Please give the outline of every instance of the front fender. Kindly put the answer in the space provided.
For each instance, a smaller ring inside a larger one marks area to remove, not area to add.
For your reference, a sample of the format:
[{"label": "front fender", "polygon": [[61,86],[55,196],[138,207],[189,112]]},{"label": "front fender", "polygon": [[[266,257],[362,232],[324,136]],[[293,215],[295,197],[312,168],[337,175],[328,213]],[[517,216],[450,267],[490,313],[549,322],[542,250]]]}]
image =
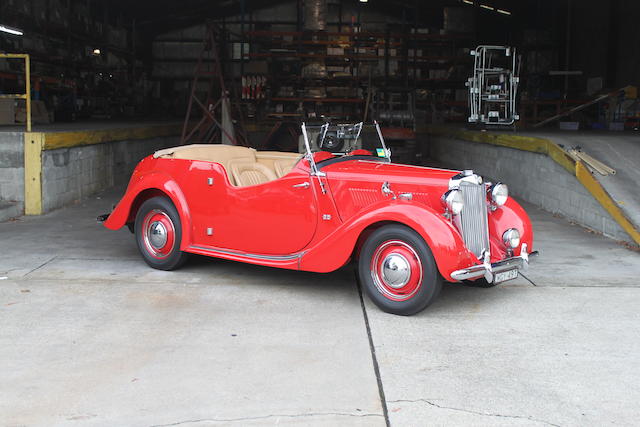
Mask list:
[{"label": "front fender", "polygon": [[134,172],[131,179],[125,194],[104,223],[104,226],[110,229],[115,230],[119,229],[129,222],[135,220],[135,210],[142,201],[139,196],[151,190],[155,190],[162,193],[171,199],[178,212],[182,226],[182,236],[181,249],[185,248],[191,240],[190,230],[191,228],[185,225],[191,224],[191,216],[185,196],[171,176],[163,172],[157,171],[153,171],[146,173],[138,173]]},{"label": "front fender", "polygon": [[[521,239],[521,243],[526,243],[528,252],[533,251],[534,236],[533,229],[530,219],[524,208],[513,199],[509,197],[504,205],[492,212],[489,216],[489,232],[491,239],[491,244],[492,262],[495,262],[507,256],[506,248],[502,240],[502,236],[505,231],[510,228],[516,228],[520,233]],[[521,246],[514,251],[514,255],[520,255]]]},{"label": "front fender", "polygon": [[358,239],[365,229],[377,223],[390,222],[404,224],[421,235],[433,253],[439,271],[446,280],[454,281],[450,275],[453,271],[478,263],[476,258],[467,250],[459,233],[450,222],[428,206],[409,201],[395,200],[376,203],[344,223],[325,238],[310,247],[301,258],[300,269],[317,272],[328,272],[339,268],[346,263],[353,252]]}]

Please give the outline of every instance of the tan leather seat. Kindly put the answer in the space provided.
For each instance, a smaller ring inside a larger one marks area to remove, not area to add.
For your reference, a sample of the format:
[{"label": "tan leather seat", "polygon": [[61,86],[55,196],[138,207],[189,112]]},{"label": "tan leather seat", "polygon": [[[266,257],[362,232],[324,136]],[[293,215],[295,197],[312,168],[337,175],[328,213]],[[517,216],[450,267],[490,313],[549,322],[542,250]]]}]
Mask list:
[{"label": "tan leather seat", "polygon": [[239,187],[256,185],[278,179],[274,172],[264,165],[259,163],[240,160],[232,160],[229,165],[231,173],[234,177],[235,185]]},{"label": "tan leather seat", "polygon": [[258,151],[256,154],[257,161],[270,168],[277,176],[279,178],[290,172],[291,170],[302,156],[301,154],[297,153],[270,151]]},{"label": "tan leather seat", "polygon": [[153,154],[154,158],[168,158],[183,159],[207,161],[220,163],[224,168],[232,185],[239,185],[235,182],[228,164],[233,160],[243,160],[249,162],[256,162],[256,150],[248,147],[237,146],[218,144],[193,144],[191,145],[181,146],[169,148],[157,151]]},{"label": "tan leather seat", "polygon": [[274,160],[273,163],[274,172],[278,178],[282,177],[289,173],[297,163],[297,158],[295,159],[288,159]]},{"label": "tan leather seat", "polygon": [[[170,158],[206,161],[220,163],[224,168],[231,184],[235,186],[242,186],[255,185],[277,179],[289,173],[301,157],[300,153],[294,153],[270,151],[264,151],[258,152],[254,149],[246,147],[218,144],[192,144],[159,150],[154,153],[154,158]],[[233,165],[237,163],[235,170]]]}]

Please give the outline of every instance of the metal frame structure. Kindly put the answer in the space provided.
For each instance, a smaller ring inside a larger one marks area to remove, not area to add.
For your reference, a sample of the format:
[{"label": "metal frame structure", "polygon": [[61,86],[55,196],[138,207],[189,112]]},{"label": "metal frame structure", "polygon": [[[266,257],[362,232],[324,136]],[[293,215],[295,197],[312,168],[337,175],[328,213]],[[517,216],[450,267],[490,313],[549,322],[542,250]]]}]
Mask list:
[{"label": "metal frame structure", "polygon": [[519,79],[518,75],[520,62],[517,58],[515,48],[504,46],[481,45],[471,52],[474,57],[474,65],[473,76],[469,78],[466,84],[469,89],[469,103],[470,113],[468,119],[470,123],[486,125],[513,125],[519,118],[516,106],[516,98]]},{"label": "metal frame structure", "polygon": [[0,59],[23,59],[25,62],[25,93],[19,94],[4,94],[0,95],[0,98],[19,99],[25,99],[26,103],[26,131],[30,133],[32,129],[31,112],[31,85],[30,80],[31,76],[30,71],[30,58],[29,54],[10,54],[0,53]]},{"label": "metal frame structure", "polygon": [[[189,101],[181,135],[181,146],[191,142],[206,143],[212,143],[219,135],[222,143],[226,142],[235,145],[247,145],[248,140],[242,120],[242,114],[237,114],[238,122],[234,123],[231,112],[233,106],[229,98],[229,93],[226,88],[222,65],[216,39],[222,38],[222,32],[215,24],[208,22],[201,52],[196,67]],[[200,81],[205,81],[207,85],[206,95],[203,101],[197,94]],[[202,112],[202,116],[194,125],[192,118],[195,103]]]}]

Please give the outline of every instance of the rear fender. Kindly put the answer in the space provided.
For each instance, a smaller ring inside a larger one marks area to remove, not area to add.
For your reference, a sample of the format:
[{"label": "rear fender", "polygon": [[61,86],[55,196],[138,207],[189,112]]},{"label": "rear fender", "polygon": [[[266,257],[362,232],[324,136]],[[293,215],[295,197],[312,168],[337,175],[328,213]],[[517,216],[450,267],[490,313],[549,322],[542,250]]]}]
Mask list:
[{"label": "rear fender", "polygon": [[416,231],[425,241],[433,253],[439,271],[446,280],[454,281],[449,274],[457,269],[470,266],[477,263],[477,259],[467,250],[460,235],[453,225],[434,210],[424,205],[419,205],[408,201],[397,200],[393,201],[383,201],[372,205],[366,210],[353,217],[316,244],[312,245],[305,253],[300,262],[300,269],[317,272],[327,272],[332,271],[344,265],[352,254],[360,236],[370,228],[377,225],[391,222],[402,224]]},{"label": "rear fender", "polygon": [[182,226],[182,236],[181,249],[185,248],[191,240],[190,231],[191,217],[187,202],[177,183],[167,174],[162,172],[155,171],[147,174],[141,175],[134,174],[125,194],[104,223],[105,227],[114,230],[119,229],[128,223],[133,222],[139,206],[147,199],[156,195],[163,195],[169,198],[177,209]]}]

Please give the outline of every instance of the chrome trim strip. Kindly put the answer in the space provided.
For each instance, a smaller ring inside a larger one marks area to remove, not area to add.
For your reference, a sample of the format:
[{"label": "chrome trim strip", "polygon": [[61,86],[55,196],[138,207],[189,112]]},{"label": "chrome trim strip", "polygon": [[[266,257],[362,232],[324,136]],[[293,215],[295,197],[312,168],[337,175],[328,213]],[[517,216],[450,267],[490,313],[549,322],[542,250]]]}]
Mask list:
[{"label": "chrome trim strip", "polygon": [[288,261],[297,259],[301,259],[305,252],[301,252],[296,254],[288,255],[264,255],[244,253],[243,252],[226,250],[215,248],[199,246],[195,245],[188,246],[194,249],[201,250],[213,253],[218,253],[228,255],[232,255],[261,260],[280,261]]},{"label": "chrome trim strip", "polygon": [[523,256],[511,257],[497,262],[490,265],[490,271],[485,264],[476,265],[463,269],[454,271],[451,275],[452,279],[459,280],[475,279],[484,276],[487,271],[494,273],[498,273],[516,268],[520,270],[522,269],[526,269],[531,258],[538,256],[538,250],[528,254],[525,251]]}]

